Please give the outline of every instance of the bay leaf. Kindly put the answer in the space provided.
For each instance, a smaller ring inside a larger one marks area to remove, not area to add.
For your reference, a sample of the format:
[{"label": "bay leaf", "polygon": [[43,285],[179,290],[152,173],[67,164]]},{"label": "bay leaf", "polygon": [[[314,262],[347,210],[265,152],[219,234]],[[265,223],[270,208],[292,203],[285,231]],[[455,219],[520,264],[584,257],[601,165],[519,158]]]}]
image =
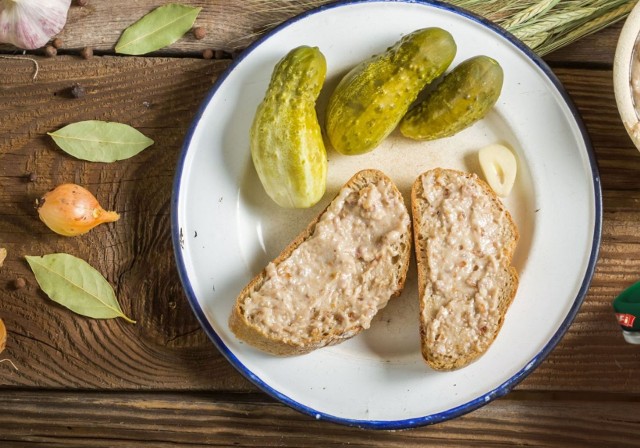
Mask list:
[{"label": "bay leaf", "polygon": [[136,323],[124,314],[120,307],[113,289],[106,279],[95,269],[82,259],[63,253],[58,253],[41,256],[29,256],[25,257],[35,275],[37,282],[45,293],[54,301],[81,315],[98,319],[107,319],[120,317],[131,323]]},{"label": "bay leaf", "polygon": [[137,154],[154,143],[154,141],[129,125],[113,122],[107,122],[95,120],[88,120],[70,124],[54,132],[48,133],[62,150],[79,159],[95,162],[112,162],[129,158]]},{"label": "bay leaf", "polygon": [[115,47],[115,53],[134,55],[142,55],[165,47],[175,42],[191,29],[202,7],[192,7],[174,3],[158,7],[127,28],[122,34]]}]

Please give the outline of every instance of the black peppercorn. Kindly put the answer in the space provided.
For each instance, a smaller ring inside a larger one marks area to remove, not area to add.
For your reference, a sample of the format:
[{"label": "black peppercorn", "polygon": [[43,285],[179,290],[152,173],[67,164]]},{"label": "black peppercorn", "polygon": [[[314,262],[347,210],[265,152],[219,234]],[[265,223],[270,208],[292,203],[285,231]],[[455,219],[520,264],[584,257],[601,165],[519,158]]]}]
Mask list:
[{"label": "black peppercorn", "polygon": [[202,53],[202,57],[205,59],[211,59],[214,57],[214,53],[213,50],[209,49],[205,49]]},{"label": "black peppercorn", "polygon": [[86,94],[85,90],[83,86],[77,83],[71,87],[70,92],[72,97],[75,98],[81,98]]}]

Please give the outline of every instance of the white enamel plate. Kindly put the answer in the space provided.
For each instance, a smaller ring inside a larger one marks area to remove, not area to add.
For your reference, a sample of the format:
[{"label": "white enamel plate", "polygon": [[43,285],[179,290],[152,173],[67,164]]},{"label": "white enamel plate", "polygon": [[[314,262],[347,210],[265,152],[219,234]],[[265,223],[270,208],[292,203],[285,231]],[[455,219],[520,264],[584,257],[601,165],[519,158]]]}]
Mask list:
[{"label": "white enamel plate", "polygon": [[[592,276],[600,241],[601,219],[601,190],[593,152],[575,107],[549,68],[522,44],[496,26],[449,5],[433,2],[372,0],[333,4],[290,20],[247,49],[217,81],[197,115],[187,135],[177,171],[172,206],[172,231],[178,268],[192,308],[215,345],[241,373],[277,399],[316,418],[369,428],[396,429],[438,422],[464,414],[508,392],[546,357],[568,328],[582,303]],[[503,328],[488,352],[473,364],[454,372],[435,372],[421,359],[418,335],[418,300],[415,266],[411,265],[405,291],[377,315],[369,330],[344,343],[297,357],[281,358],[267,355],[235,339],[226,323],[238,292],[326,206],[344,182],[360,169],[378,168],[392,178],[408,200],[409,186],[420,173],[435,167],[453,168],[480,173],[476,150],[493,142],[510,146],[518,157],[519,171],[514,189],[505,202],[522,233],[513,263],[522,277],[517,295],[507,314]],[[250,160],[249,131],[256,108],[265,93],[275,63],[298,45],[318,46],[327,59],[328,76],[317,107],[322,122],[327,98],[342,75],[360,61],[381,52],[412,31],[434,25],[450,31],[459,47],[452,67],[472,56],[484,54],[495,58],[505,70],[504,88],[497,104],[485,119],[452,137],[426,143],[410,141],[395,133],[373,152],[360,156],[345,157],[328,148],[329,170],[327,195],[311,210],[281,210],[265,195]]]}]

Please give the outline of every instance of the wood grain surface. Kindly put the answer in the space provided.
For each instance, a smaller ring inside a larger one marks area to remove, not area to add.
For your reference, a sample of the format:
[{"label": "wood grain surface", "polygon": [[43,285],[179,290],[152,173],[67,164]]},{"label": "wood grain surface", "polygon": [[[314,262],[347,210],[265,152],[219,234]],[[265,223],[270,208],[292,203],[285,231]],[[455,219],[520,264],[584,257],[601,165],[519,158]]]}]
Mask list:
[{"label": "wood grain surface", "polygon": [[462,417],[433,426],[407,431],[367,431],[315,420],[255,394],[229,395],[196,393],[158,394],[151,397],[147,394],[93,393],[82,395],[59,392],[35,393],[27,392],[11,393],[4,394],[3,410],[6,414],[0,421],[0,442],[15,447],[49,444],[60,446],[133,447],[217,446],[263,447],[290,446],[312,448],[350,446],[395,448],[430,446],[462,447],[479,446],[524,446],[601,447],[605,446],[636,447],[640,432],[638,402],[573,400],[562,397],[554,401],[514,393],[512,398],[500,400]]},{"label": "wood grain surface", "polygon": [[[170,232],[170,201],[175,165],[187,127],[216,76],[229,62],[188,59],[96,57],[88,61],[66,56],[54,60],[41,59],[37,83],[31,81],[31,64],[0,59],[0,76],[3,80],[0,131],[0,205],[5,217],[0,223],[0,240],[9,253],[0,274],[4,295],[2,316],[11,334],[5,354],[21,369],[18,375],[5,364],[0,366],[6,373],[0,380],[3,385],[91,388],[148,388],[160,385],[170,389],[247,387],[206,338],[185,299],[175,267]],[[38,288],[25,262],[24,255],[40,255],[62,251],[83,257],[114,285],[123,309],[139,322],[134,326],[121,320],[95,321],[78,317],[50,301]],[[82,162],[63,153],[45,133],[86,118],[129,123],[154,140],[155,144],[133,159],[110,164]],[[71,238],[54,235],[39,220],[33,206],[35,199],[64,181],[78,183],[90,189],[104,207],[121,213],[119,222],[101,226],[81,237]],[[85,87],[86,96],[75,99],[67,93],[75,82]],[[26,278],[27,286],[16,291],[12,286],[16,278]],[[28,180],[30,172],[37,176],[35,183]]]},{"label": "wood grain surface", "polygon": [[[461,418],[432,427],[396,433],[365,431],[316,421],[275,402],[237,373],[209,341],[192,313],[178,279],[171,245],[170,216],[171,189],[177,160],[187,128],[214,81],[231,62],[231,53],[243,49],[260,31],[282,19],[282,12],[264,14],[250,1],[187,2],[204,8],[197,22],[209,31],[201,42],[188,35],[169,48],[145,57],[114,56],[112,49],[122,29],[162,1],[90,1],[87,7],[71,7],[69,25],[64,29],[62,55],[52,59],[31,54],[39,64],[38,78],[33,82],[33,63],[14,57],[15,51],[0,46],[0,73],[0,247],[7,247],[8,256],[0,270],[0,314],[10,335],[2,357],[14,363],[0,362],[0,395],[5,399],[0,415],[0,446],[139,446],[150,443],[154,446],[487,446],[519,444],[529,446],[637,446],[640,391],[640,349],[624,342],[610,304],[620,290],[638,280],[640,269],[640,155],[627,136],[616,110],[611,78],[613,54],[621,23],[545,57],[568,91],[583,118],[596,153],[603,190],[604,216],[602,244],[593,282],[577,318],[552,354],[509,395]],[[50,301],[38,288],[23,256],[65,251],[88,260],[114,285],[121,305],[139,323],[132,325],[119,319],[102,321],[83,318]],[[62,153],[45,133],[86,118],[129,123],[154,140],[155,144],[131,160],[107,164],[82,162]],[[78,238],[55,236],[38,220],[33,201],[61,182],[75,182],[90,188],[104,207],[118,211],[123,218]],[[205,48],[226,50],[219,60],[203,60],[199,54]],[[81,60],[77,51],[86,45],[98,49],[96,58]],[[87,91],[83,98],[72,98],[69,89],[77,82]],[[24,278],[27,286],[16,289],[15,281]]]},{"label": "wood grain surface", "polygon": [[[158,54],[187,55],[195,55],[207,48],[222,50],[230,52],[244,48],[256,39],[260,34],[299,12],[306,10],[305,1],[298,2],[296,6],[287,6],[285,1],[248,0],[242,1],[216,0],[178,1],[173,2],[202,8],[194,25],[206,28],[206,36],[198,41],[190,32],[177,42],[158,52]],[[64,42],[60,52],[76,52],[85,47],[89,47],[101,53],[112,53],[116,43],[125,28],[136,22],[146,13],[168,2],[154,0],[113,0],[109,1],[89,0],[86,6],[78,6],[74,0],[68,14],[68,24],[57,36]]]},{"label": "wood grain surface", "polygon": [[[205,49],[221,50],[227,53],[226,57],[245,48],[267,31],[298,13],[309,9],[309,2],[302,0],[292,6],[290,1],[278,0],[247,0],[243,1],[213,0],[201,1],[175,1],[202,8],[195,25],[206,29],[206,36],[198,41],[190,32],[170,46],[157,51],[152,55],[164,55],[197,57]],[[57,36],[64,42],[58,53],[77,55],[82,48],[89,47],[101,54],[113,54],[115,45],[124,29],[135,22],[147,12],[166,3],[158,0],[115,0],[107,1],[89,0],[87,6],[77,6],[74,0],[68,14],[68,24]],[[588,36],[584,38],[580,45],[571,46],[571,50],[561,49],[547,56],[548,60],[581,63],[611,63],[613,59],[613,50],[623,22],[619,22],[598,33],[598,37]],[[0,45],[0,50],[16,53],[15,48]],[[331,3],[333,0],[315,0],[312,4]]]}]

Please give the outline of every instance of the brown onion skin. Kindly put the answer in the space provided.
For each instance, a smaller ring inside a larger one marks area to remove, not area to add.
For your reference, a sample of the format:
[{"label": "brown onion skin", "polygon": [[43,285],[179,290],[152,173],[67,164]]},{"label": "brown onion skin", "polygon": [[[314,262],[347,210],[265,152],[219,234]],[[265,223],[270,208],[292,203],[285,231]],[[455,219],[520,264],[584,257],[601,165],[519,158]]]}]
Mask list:
[{"label": "brown onion skin", "polygon": [[90,191],[76,184],[62,184],[48,192],[37,201],[37,210],[40,218],[53,232],[66,236],[75,236],[84,234],[98,225],[104,223],[117,221],[120,217],[118,213],[104,210]]}]

